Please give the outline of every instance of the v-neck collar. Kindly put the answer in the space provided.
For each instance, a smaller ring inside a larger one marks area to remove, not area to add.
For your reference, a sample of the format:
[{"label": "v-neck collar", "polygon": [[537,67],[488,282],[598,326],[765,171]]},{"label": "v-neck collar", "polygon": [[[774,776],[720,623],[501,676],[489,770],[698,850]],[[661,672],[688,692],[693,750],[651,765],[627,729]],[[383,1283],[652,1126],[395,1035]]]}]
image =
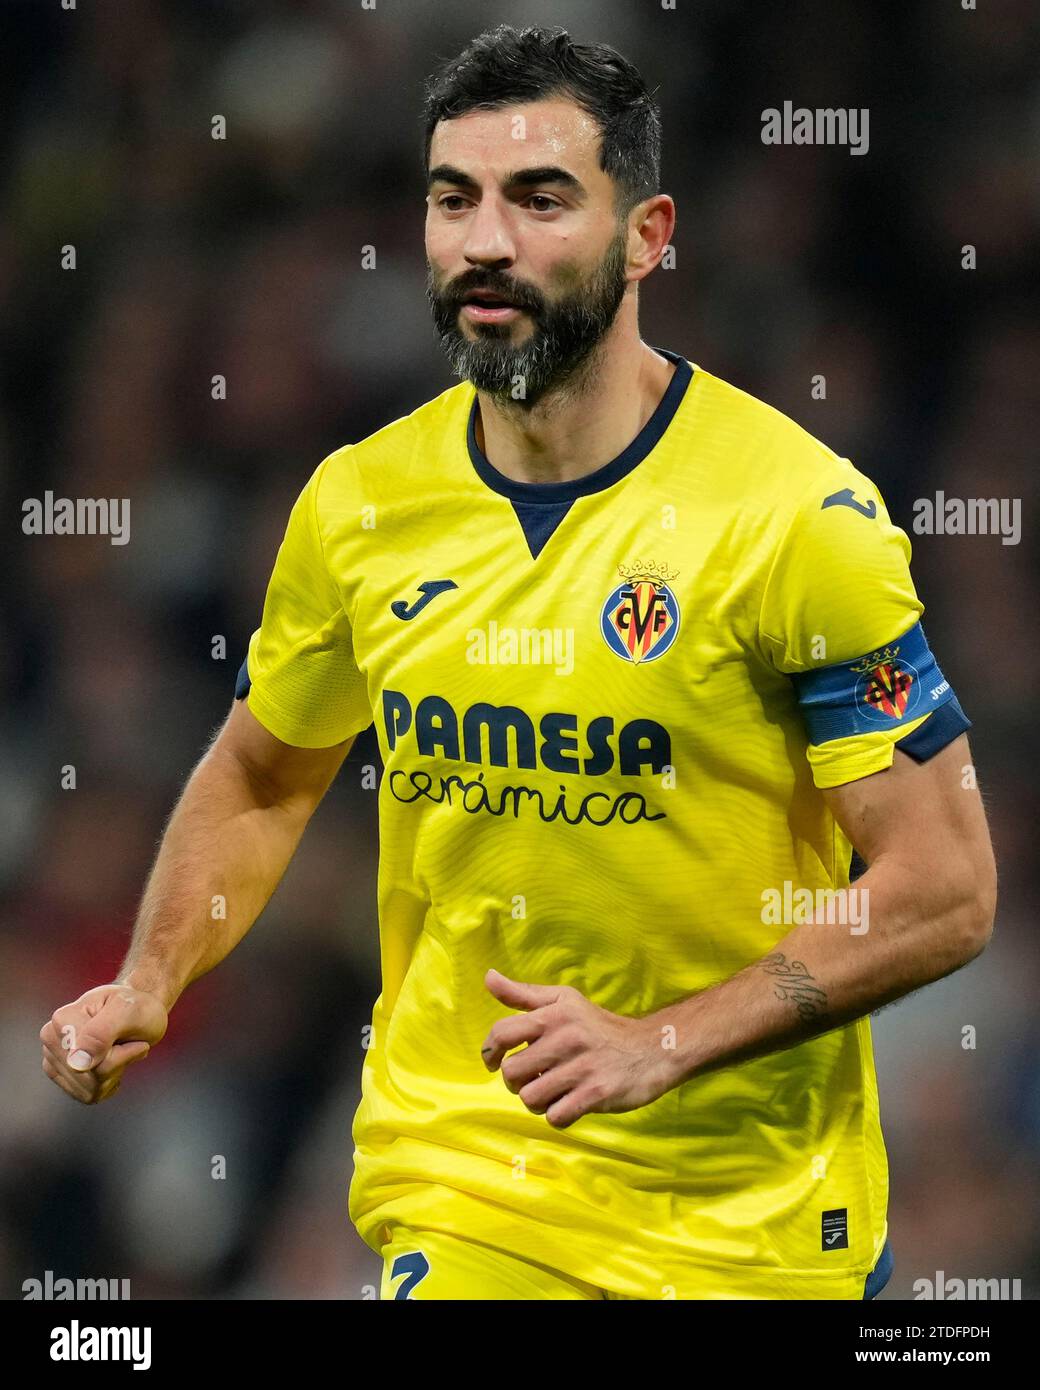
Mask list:
[{"label": "v-neck collar", "polygon": [[479,402],[475,392],[469,413],[467,429],[467,447],[474,469],[486,486],[514,502],[553,504],[570,503],[580,497],[601,491],[620,481],[644,459],[661,439],[681,403],[693,374],[691,364],[680,355],[661,348],[653,348],[658,354],[675,365],[676,369],[660,401],[645,425],[623,451],[603,466],[580,478],[558,482],[540,483],[509,479],[491,464],[477,443],[476,424]]}]

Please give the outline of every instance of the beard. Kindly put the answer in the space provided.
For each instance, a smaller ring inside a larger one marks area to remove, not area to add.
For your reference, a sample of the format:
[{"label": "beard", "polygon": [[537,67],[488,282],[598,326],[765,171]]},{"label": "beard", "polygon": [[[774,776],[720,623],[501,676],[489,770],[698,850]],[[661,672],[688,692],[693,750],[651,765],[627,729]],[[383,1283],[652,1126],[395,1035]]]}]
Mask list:
[{"label": "beard", "polygon": [[[534,287],[476,266],[439,291],[430,268],[426,290],[437,332],[453,372],[502,403],[528,409],[551,392],[579,385],[575,380],[616,319],[627,284],[625,272],[627,229],[621,228],[597,268],[577,287],[551,301]],[[472,324],[476,339],[467,339],[458,323],[464,295],[478,288],[493,292],[530,315],[534,329],[522,344],[512,345],[511,336],[517,322]]]}]

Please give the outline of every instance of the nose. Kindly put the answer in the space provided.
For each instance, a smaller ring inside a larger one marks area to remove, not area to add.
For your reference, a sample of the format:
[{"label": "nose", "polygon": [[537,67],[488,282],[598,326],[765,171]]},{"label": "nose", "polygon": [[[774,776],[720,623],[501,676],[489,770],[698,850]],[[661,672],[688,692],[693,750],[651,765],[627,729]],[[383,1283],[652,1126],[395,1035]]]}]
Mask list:
[{"label": "nose", "polygon": [[502,268],[512,265],[516,258],[516,249],[503,209],[494,197],[484,196],[467,225],[467,235],[463,251],[465,258],[471,265],[489,268]]}]

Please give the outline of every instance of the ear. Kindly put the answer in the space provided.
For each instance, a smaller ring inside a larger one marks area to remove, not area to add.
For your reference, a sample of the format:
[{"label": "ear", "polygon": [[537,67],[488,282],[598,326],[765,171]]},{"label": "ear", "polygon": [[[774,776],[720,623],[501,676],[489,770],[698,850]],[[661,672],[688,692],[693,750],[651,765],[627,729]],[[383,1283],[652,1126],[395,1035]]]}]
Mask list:
[{"label": "ear", "polygon": [[628,277],[630,281],[638,281],[646,277],[658,265],[671,241],[676,221],[675,203],[668,194],[658,194],[637,204],[629,213],[628,264]]}]

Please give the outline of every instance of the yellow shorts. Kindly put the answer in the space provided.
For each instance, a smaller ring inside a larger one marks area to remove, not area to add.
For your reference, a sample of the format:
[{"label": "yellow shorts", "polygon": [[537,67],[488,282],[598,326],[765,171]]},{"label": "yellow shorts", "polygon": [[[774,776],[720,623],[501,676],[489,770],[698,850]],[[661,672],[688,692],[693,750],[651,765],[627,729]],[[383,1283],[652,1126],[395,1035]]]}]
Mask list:
[{"label": "yellow shorts", "polygon": [[[481,1243],[444,1232],[412,1229],[397,1224],[387,1227],[388,1242],[380,1248],[384,1263],[380,1289],[380,1299],[513,1301],[518,1300],[602,1300],[639,1301],[636,1296],[606,1290],[555,1269]],[[886,1243],[877,1265],[866,1280],[861,1297],[873,1300],[891,1277],[893,1262],[890,1244]]]},{"label": "yellow shorts", "polygon": [[390,1242],[381,1248],[384,1265],[380,1293],[380,1299],[439,1300],[582,1300],[626,1297],[607,1292],[563,1273],[491,1247],[442,1232],[411,1230],[395,1225]]}]

